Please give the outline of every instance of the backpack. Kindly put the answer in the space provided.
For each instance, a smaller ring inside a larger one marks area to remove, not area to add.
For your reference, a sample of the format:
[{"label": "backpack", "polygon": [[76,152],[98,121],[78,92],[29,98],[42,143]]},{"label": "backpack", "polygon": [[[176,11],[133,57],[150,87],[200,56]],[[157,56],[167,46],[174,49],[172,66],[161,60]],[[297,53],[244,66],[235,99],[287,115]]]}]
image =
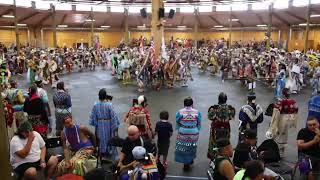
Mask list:
[{"label": "backpack", "polygon": [[272,116],[273,112],[274,104],[272,103],[270,104],[269,104],[265,112],[265,115],[268,116]]},{"label": "backpack", "polygon": [[263,155],[262,159],[265,163],[269,163],[278,162],[280,161],[280,157],[279,148],[276,142],[275,141],[271,139],[268,139],[262,142],[262,143],[257,149],[258,154],[260,154],[260,152],[264,151],[264,155]]},{"label": "backpack", "polygon": [[143,109],[137,109],[133,110],[130,110],[126,122],[129,125],[136,125],[140,130],[140,127],[144,127],[145,131],[149,138],[152,138],[152,132],[150,130],[149,126],[147,122],[147,115],[144,111]]},{"label": "backpack", "polygon": [[128,125],[134,125],[139,126],[143,125],[144,126],[148,124],[146,124],[147,122],[147,117],[145,112],[139,109],[138,109],[131,111],[131,109],[128,115],[127,122]]}]

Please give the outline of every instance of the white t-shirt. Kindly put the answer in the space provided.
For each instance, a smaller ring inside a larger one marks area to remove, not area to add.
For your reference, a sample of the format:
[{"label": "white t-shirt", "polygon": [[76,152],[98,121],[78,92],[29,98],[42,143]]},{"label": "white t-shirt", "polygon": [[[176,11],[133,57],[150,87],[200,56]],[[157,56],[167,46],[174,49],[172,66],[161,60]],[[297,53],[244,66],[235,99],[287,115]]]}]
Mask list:
[{"label": "white t-shirt", "polygon": [[20,137],[16,135],[11,139],[10,144],[10,162],[14,169],[20,165],[25,163],[32,162],[36,162],[40,160],[41,148],[45,146],[45,143],[43,139],[39,133],[35,131],[33,131],[35,137],[32,143],[30,151],[28,155],[24,158],[22,158],[15,154],[17,152],[23,149],[27,143],[28,139],[29,138],[24,139],[18,138]]}]

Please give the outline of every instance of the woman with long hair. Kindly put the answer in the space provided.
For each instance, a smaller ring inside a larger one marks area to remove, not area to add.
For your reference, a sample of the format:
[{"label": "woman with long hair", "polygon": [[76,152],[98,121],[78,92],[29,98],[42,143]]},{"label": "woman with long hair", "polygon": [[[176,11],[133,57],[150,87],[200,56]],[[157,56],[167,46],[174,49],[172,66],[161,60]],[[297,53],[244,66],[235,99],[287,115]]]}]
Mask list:
[{"label": "woman with long hair", "polygon": [[95,103],[92,109],[89,122],[90,125],[95,127],[96,135],[96,136],[98,140],[100,152],[103,158],[111,155],[117,157],[117,152],[116,148],[108,145],[109,140],[114,137],[118,135],[119,120],[111,102],[112,98],[112,96],[108,95],[105,89],[101,89],[99,92],[98,97],[99,97],[99,101]]},{"label": "woman with long hair", "polygon": [[191,97],[187,97],[189,98],[184,99],[184,108],[181,109],[176,112],[176,130],[178,131],[176,143],[175,154],[175,160],[176,162],[184,164],[183,170],[187,171],[190,169],[190,165],[192,165],[197,154],[197,150],[200,128],[201,130],[201,123],[202,117],[201,112],[196,109],[193,108],[193,100]]}]

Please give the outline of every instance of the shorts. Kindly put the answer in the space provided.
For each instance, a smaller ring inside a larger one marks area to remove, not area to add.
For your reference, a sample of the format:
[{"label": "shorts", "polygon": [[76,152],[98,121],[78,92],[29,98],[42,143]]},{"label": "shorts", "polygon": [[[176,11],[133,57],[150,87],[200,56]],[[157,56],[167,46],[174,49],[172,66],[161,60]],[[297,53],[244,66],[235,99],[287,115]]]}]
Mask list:
[{"label": "shorts", "polygon": [[55,111],[56,123],[56,130],[58,131],[62,131],[64,127],[63,121],[65,118],[66,117],[71,116],[71,113],[62,113]]},{"label": "shorts", "polygon": [[312,169],[317,170],[315,171],[319,171],[320,169],[320,158],[312,156],[307,155],[302,153],[298,153],[298,158],[299,160],[303,158],[308,158],[306,157],[310,158],[311,163],[312,167]]},{"label": "shorts", "polygon": [[40,166],[40,160],[36,162],[32,162],[24,163],[15,168],[14,171],[17,175],[18,174],[19,177],[23,177],[26,170],[33,167],[37,169],[38,171],[41,167]]},{"label": "shorts", "polygon": [[157,143],[158,147],[158,155],[165,155],[165,157],[168,153],[169,148],[170,144],[170,142],[164,142],[166,143],[161,142],[160,144],[159,142]]}]

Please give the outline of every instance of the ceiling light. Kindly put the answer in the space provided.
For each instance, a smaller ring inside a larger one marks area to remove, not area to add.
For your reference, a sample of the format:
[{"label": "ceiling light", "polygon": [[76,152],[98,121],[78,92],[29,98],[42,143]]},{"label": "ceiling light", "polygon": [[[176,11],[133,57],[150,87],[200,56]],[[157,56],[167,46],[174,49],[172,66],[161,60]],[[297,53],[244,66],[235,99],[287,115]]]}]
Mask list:
[{"label": "ceiling light", "polygon": [[255,25],[258,27],[267,27],[267,25],[263,24],[259,25]]},{"label": "ceiling light", "polygon": [[[300,26],[307,26],[307,23],[302,23],[300,24],[298,25]],[[311,24],[310,22],[309,26],[319,26],[320,24]]]},{"label": "ceiling light", "polygon": [[314,14],[310,15],[311,19],[313,17],[320,17],[320,14]]},{"label": "ceiling light", "polygon": [[92,22],[93,21],[94,22],[96,20],[92,19],[86,19],[85,22]]},{"label": "ceiling light", "polygon": [[102,26],[99,27],[103,28],[110,28],[110,26],[102,25]]},{"label": "ceiling light", "polygon": [[[233,22],[239,21],[239,19],[231,19],[232,23]],[[229,20],[230,22],[230,19]]]},{"label": "ceiling light", "polygon": [[16,16],[10,15],[2,15],[2,17],[7,18],[14,18]]},{"label": "ceiling light", "polygon": [[67,28],[69,26],[67,25],[59,25],[56,27],[61,28]]},{"label": "ceiling light", "polygon": [[28,26],[25,24],[17,24],[17,26]]},{"label": "ceiling light", "polygon": [[214,26],[214,28],[223,28],[223,26],[221,25],[218,25]]},{"label": "ceiling light", "polygon": [[177,28],[186,28],[186,26],[177,26]]},{"label": "ceiling light", "polygon": [[146,28],[145,24],[141,26],[137,26],[137,28],[141,29],[145,29]]}]

